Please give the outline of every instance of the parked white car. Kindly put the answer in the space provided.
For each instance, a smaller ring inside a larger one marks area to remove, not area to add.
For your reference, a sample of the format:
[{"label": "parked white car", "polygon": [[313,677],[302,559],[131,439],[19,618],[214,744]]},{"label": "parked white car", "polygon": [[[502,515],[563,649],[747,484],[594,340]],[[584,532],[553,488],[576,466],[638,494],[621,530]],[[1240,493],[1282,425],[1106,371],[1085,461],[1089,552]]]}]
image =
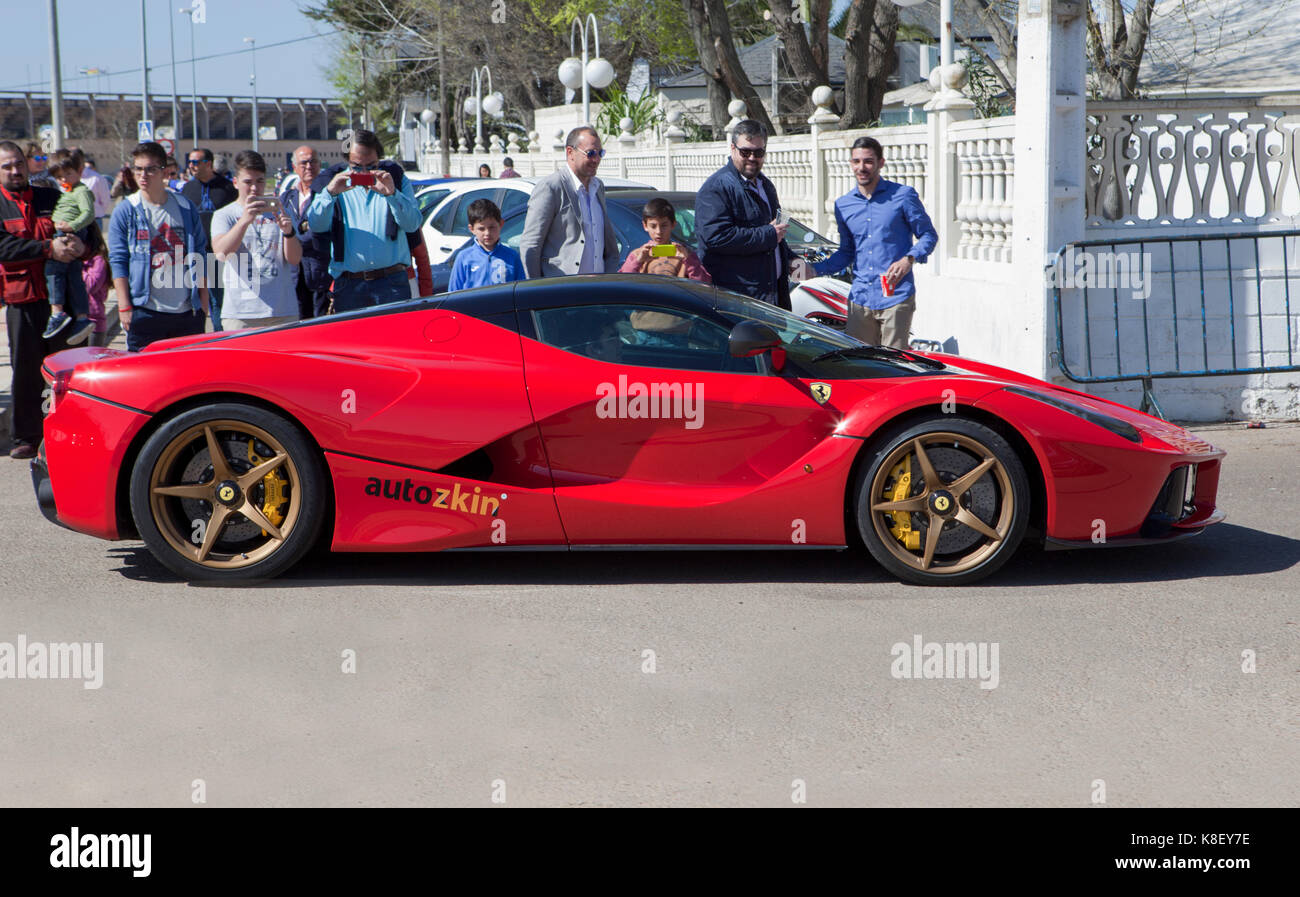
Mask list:
[{"label": "parked white car", "polygon": [[[417,193],[416,197],[424,214],[423,235],[432,266],[444,262],[460,247],[469,241],[468,206],[479,198],[491,199],[501,210],[504,216],[517,207],[525,206],[538,179],[530,176],[505,179],[475,179],[429,187]],[[651,189],[650,185],[618,178],[602,178],[601,182],[607,187],[629,187]],[[430,202],[433,192],[438,190],[447,191],[435,204]]]}]

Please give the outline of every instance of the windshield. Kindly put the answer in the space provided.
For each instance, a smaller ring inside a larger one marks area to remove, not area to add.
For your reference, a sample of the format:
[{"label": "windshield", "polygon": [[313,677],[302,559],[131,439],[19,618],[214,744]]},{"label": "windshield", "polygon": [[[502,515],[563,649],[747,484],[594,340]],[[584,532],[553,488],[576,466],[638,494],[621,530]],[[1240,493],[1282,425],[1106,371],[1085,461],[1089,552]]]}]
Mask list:
[{"label": "windshield", "polygon": [[716,309],[731,321],[752,320],[767,324],[777,331],[786,354],[786,371],[797,376],[830,379],[851,379],[928,374],[945,369],[937,363],[927,360],[922,363],[891,355],[886,357],[856,357],[852,355],[827,355],[838,349],[852,350],[867,345],[842,332],[768,304],[751,300],[719,289],[716,294]]}]

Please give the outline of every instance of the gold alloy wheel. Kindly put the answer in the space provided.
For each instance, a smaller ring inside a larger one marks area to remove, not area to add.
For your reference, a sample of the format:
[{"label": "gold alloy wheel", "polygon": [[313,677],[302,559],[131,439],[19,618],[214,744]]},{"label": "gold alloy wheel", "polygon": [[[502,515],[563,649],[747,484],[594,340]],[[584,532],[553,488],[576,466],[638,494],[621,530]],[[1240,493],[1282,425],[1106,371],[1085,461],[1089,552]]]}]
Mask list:
[{"label": "gold alloy wheel", "polygon": [[[181,556],[211,569],[231,570],[248,567],[273,555],[285,542],[298,522],[302,506],[301,479],[297,468],[283,445],[264,429],[238,420],[213,420],[190,427],[169,442],[150,472],[149,495],[151,515],[165,541]],[[271,522],[262,505],[269,478],[278,476],[288,482],[287,507],[279,524]],[[230,449],[236,445],[242,446],[254,441],[270,448],[269,458],[253,463]],[[206,480],[198,482],[178,482],[187,467],[197,462],[210,470]],[[251,535],[236,542],[221,536],[232,525],[237,525],[241,516],[250,524]],[[187,500],[192,508],[206,505],[205,516],[191,517],[181,506]]]},{"label": "gold alloy wheel", "polygon": [[[940,575],[956,574],[972,569],[985,561],[997,551],[1012,530],[1016,509],[1016,501],[1010,478],[1004,465],[988,447],[967,435],[951,432],[934,432],[920,435],[896,447],[879,466],[871,485],[871,518],[876,536],[892,555],[915,570]],[[894,515],[897,511],[920,515],[925,526],[924,545],[916,551],[908,549],[890,528],[896,526]],[[996,520],[989,524],[971,509],[971,491],[989,476],[997,494]],[[933,465],[927,447],[932,451],[958,449],[975,464],[970,469],[945,478]],[[966,527],[978,534],[969,550],[954,556],[943,555],[936,564],[936,554],[946,530],[951,533],[955,527]],[[896,500],[882,500],[883,496],[893,493],[892,472],[910,456],[913,484],[909,497]]]}]

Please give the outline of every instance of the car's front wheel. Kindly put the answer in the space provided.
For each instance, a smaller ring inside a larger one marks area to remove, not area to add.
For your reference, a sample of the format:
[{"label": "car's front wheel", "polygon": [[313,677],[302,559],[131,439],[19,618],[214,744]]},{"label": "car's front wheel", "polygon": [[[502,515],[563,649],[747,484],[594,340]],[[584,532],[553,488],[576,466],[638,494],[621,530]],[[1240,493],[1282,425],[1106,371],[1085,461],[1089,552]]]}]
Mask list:
[{"label": "car's front wheel", "polygon": [[861,467],[856,486],[856,514],[860,535],[874,558],[899,578],[925,585],[961,585],[986,577],[1008,560],[1022,540],[1029,515],[1030,489],[1022,462],[1006,440],[990,428],[972,420],[947,415],[917,422],[883,435],[870,460]]},{"label": "car's front wheel", "polygon": [[130,487],[132,513],[139,533],[156,559],[185,579],[234,580],[276,577],[302,558],[316,541],[325,514],[327,479],[319,454],[295,424],[265,409],[237,403],[224,403],[188,410],[165,423],[145,443],[134,467]]}]

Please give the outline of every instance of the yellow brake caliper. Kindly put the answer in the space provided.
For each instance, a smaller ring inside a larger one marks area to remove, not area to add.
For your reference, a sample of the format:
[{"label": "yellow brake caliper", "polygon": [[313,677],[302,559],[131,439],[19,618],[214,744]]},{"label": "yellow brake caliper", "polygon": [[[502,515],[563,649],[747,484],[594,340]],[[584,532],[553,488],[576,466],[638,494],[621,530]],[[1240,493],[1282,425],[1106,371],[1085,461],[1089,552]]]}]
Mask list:
[{"label": "yellow brake caliper", "polygon": [[[279,527],[285,518],[282,507],[288,499],[284,492],[288,482],[277,468],[263,477],[264,497],[262,512],[269,522]],[[248,459],[254,466],[267,459],[259,457],[254,448],[254,440],[250,438],[248,446]],[[267,532],[263,530],[261,535],[268,536]]]},{"label": "yellow brake caliper", "polygon": [[[886,501],[901,501],[910,497],[912,478],[909,453],[890,471],[894,481],[892,489],[887,487],[882,497]],[[912,529],[910,512],[902,511],[889,512],[895,521],[890,529],[892,535],[909,550],[920,548],[920,533]]]}]

